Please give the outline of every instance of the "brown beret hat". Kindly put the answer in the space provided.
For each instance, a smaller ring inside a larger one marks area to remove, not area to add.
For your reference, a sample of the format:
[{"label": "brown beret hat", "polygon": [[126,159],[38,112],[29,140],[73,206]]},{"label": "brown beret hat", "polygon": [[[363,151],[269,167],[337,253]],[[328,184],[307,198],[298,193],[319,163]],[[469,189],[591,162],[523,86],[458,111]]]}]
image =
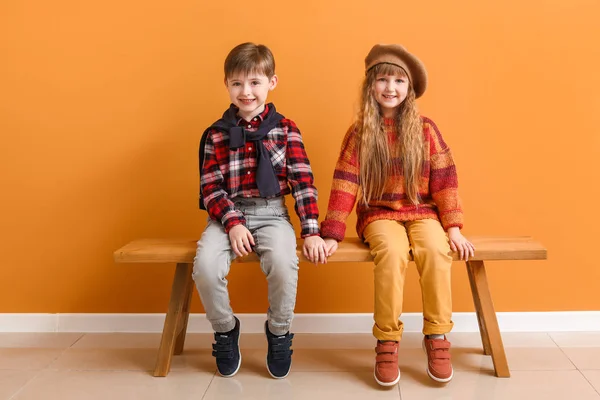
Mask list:
[{"label": "brown beret hat", "polygon": [[378,64],[385,63],[392,64],[400,67],[406,71],[415,92],[416,98],[420,97],[425,92],[427,85],[427,72],[423,63],[415,56],[407,51],[403,46],[396,44],[376,44],[370,51],[365,60],[365,71],[367,72],[373,67]]}]

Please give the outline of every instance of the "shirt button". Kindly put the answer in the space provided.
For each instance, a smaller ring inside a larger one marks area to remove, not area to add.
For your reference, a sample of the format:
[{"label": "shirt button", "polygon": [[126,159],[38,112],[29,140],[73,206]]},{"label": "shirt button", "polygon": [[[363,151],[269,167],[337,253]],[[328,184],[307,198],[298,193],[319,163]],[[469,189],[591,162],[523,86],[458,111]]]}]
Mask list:
[{"label": "shirt button", "polygon": [[249,171],[247,172],[248,176],[251,172]]},{"label": "shirt button", "polygon": [[246,127],[251,128],[253,126],[250,124]]},{"label": "shirt button", "polygon": [[251,145],[249,148],[249,151],[253,150],[252,149]]},{"label": "shirt button", "polygon": [[254,118],[253,121],[257,121],[257,118]]}]

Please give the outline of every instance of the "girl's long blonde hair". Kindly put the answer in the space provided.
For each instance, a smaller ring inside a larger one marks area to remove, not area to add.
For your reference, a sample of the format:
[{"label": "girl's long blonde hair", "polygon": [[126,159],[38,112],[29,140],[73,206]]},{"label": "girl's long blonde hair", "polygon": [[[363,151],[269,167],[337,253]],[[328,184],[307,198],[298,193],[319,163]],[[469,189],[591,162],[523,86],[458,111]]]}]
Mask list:
[{"label": "girl's long blonde hair", "polygon": [[[396,65],[388,64],[379,64],[368,71],[362,86],[361,97],[361,107],[358,114],[357,124],[358,152],[360,167],[360,178],[363,200],[367,207],[371,200],[381,199],[385,189],[386,183],[390,175],[402,172],[404,178],[406,194],[411,203],[416,204],[420,203],[419,188],[423,166],[424,152],[424,143],[422,121],[416,105],[415,94],[410,81],[407,97],[399,107],[395,122],[395,128],[398,139],[396,148],[391,148],[384,128],[384,120],[374,94],[374,85],[378,75],[395,75],[408,77],[405,71]],[[398,170],[399,166],[392,161],[399,158],[402,171]]]}]

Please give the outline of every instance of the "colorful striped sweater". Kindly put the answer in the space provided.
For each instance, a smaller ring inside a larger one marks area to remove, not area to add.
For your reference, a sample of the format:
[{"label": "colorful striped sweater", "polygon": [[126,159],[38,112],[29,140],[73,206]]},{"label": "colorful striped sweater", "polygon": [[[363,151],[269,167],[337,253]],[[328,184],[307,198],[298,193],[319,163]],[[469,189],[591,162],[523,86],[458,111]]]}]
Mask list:
[{"label": "colorful striped sweater", "polygon": [[[450,150],[444,141],[436,125],[428,118],[422,116],[425,151],[423,170],[419,190],[421,204],[413,205],[405,195],[404,180],[401,170],[389,177],[382,197],[370,201],[368,208],[360,199],[357,206],[357,234],[362,238],[365,227],[373,221],[385,219],[404,222],[425,219],[435,219],[440,221],[445,230],[451,227],[462,228],[463,216],[458,191],[458,183],[456,171]],[[344,138],[335,170],[326,218],[321,224],[321,235],[341,241],[345,235],[347,217],[351,213],[359,194],[360,181],[357,132],[353,125]],[[385,130],[392,146],[397,139],[394,133],[394,120],[385,118]],[[400,159],[394,159],[393,163],[399,163]]]}]

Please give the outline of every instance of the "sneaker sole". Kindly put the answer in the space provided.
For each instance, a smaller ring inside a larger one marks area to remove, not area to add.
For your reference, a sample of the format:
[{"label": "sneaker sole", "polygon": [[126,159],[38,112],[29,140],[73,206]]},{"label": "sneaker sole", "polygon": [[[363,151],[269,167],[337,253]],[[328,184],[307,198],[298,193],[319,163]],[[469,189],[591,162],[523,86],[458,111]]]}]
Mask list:
[{"label": "sneaker sole", "polygon": [[266,360],[266,364],[267,370],[271,377],[275,379],[282,379],[286,378],[289,374],[291,370],[291,362],[290,365],[290,370],[283,376],[279,377],[272,374],[268,366],[268,360]]},{"label": "sneaker sole", "polygon": [[452,380],[453,376],[453,371],[449,378],[442,379],[442,378],[435,377],[429,370],[429,368],[426,368],[427,373],[430,378],[437,382],[442,383],[446,383]]},{"label": "sneaker sole", "polygon": [[374,377],[376,381],[379,385],[387,387],[397,385],[400,379],[400,371],[398,368],[398,377],[392,382],[383,382],[379,380],[378,379],[375,372],[374,370]]},{"label": "sneaker sole", "polygon": [[239,350],[239,346],[240,336],[242,335],[238,335],[238,343],[239,360],[238,365],[235,371],[232,373],[228,375],[224,375],[219,372],[217,367],[217,371],[221,377],[229,378],[232,377],[237,374],[241,366],[242,358],[241,351]]},{"label": "sneaker sole", "polygon": [[[452,380],[453,376],[453,369],[449,378],[439,378],[433,375],[430,371],[428,367],[426,367],[426,371],[429,377],[433,380],[440,383],[446,383]],[[426,351],[424,340],[422,343],[422,348],[426,355],[427,355],[427,349]]]}]

